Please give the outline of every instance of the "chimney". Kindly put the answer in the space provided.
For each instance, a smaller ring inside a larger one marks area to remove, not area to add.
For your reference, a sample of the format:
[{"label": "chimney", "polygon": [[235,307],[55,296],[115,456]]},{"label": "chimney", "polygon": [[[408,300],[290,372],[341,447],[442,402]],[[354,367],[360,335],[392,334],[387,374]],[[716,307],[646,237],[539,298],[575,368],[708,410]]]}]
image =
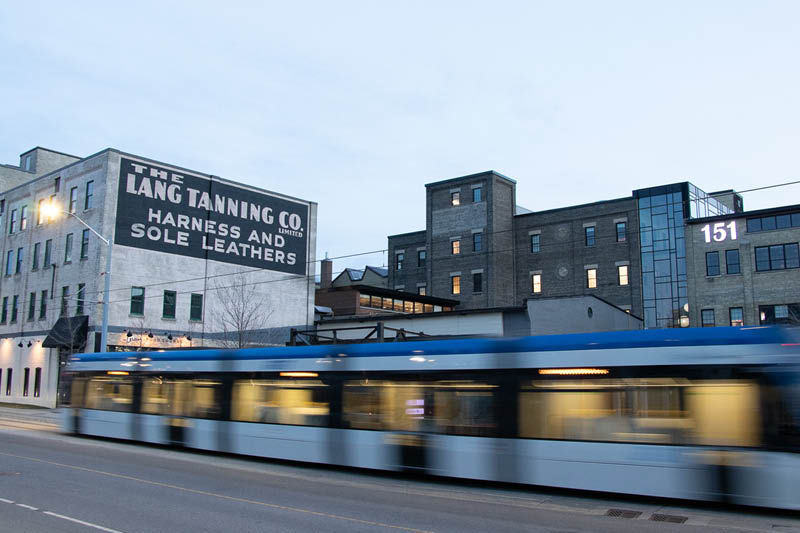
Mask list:
[{"label": "chimney", "polygon": [[332,284],[332,261],[327,258],[321,261],[320,288],[325,289],[330,288]]}]

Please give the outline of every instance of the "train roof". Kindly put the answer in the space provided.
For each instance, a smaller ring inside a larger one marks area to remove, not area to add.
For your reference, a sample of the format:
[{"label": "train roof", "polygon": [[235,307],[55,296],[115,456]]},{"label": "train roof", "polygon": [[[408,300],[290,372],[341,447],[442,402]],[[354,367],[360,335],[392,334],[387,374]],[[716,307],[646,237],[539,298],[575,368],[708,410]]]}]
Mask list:
[{"label": "train roof", "polygon": [[385,357],[421,353],[440,356],[464,354],[604,350],[639,348],[772,344],[800,345],[800,328],[793,328],[770,326],[732,327],[669,329],[590,333],[514,338],[482,338],[424,341],[257,348],[230,350],[215,349],[136,352],[108,352],[76,354],[70,358],[70,363],[111,362],[122,361],[146,357],[154,361],[202,361],[292,359],[315,359],[329,357]]}]

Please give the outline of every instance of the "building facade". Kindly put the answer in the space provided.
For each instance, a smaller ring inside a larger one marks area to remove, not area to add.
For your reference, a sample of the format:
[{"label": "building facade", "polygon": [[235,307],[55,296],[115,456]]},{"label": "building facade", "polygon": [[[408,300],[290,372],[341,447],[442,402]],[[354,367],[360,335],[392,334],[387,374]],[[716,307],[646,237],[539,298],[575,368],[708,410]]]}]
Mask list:
[{"label": "building facade", "polygon": [[[0,168],[3,190],[0,194],[0,227],[2,231],[2,275],[0,279],[0,402],[55,404],[60,362],[72,351],[128,350],[233,345],[242,340],[233,334],[244,326],[251,334],[246,343],[269,344],[286,342],[290,328],[313,325],[316,204],[110,149],[85,158],[62,159],[67,164],[38,173],[40,162],[59,160],[48,151],[39,148],[22,155],[19,170],[7,165]],[[108,302],[108,345],[100,345],[104,302]],[[56,206],[55,213],[47,214],[47,205]],[[111,290],[103,291],[107,275]],[[105,272],[110,253],[111,269]]]},{"label": "building facade", "polygon": [[389,263],[388,288],[457,299],[461,302],[456,310],[522,306],[531,300],[584,296],[595,296],[642,319],[645,327],[680,327],[690,324],[688,277],[685,235],[687,222],[697,218],[742,212],[742,198],[732,191],[708,194],[687,182],[636,190],[628,197],[532,213],[516,205],[516,181],[493,171],[426,184],[426,229],[388,237]]},{"label": "building facade", "polygon": [[748,326],[774,324],[800,325],[800,205],[695,219],[687,224],[687,252],[690,259],[689,296],[689,307],[692,324],[700,326]]}]

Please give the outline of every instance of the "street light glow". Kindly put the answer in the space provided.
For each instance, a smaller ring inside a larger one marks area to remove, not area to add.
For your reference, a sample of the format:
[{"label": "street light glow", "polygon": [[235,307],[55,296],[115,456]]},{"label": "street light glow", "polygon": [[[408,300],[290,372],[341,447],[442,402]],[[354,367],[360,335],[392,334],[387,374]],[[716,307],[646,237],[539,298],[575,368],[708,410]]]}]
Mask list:
[{"label": "street light glow", "polygon": [[44,216],[51,220],[55,218],[59,214],[62,212],[60,208],[56,203],[51,201],[52,202],[47,202],[43,203],[41,208]]}]

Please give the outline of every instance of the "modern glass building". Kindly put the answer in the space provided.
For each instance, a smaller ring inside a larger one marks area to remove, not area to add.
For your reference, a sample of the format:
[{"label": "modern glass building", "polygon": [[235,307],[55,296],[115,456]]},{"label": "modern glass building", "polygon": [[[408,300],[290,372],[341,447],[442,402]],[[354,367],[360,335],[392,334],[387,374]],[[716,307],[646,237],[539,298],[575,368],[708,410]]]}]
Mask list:
[{"label": "modern glass building", "polygon": [[741,211],[741,198],[729,191],[723,193],[731,198],[731,207],[722,203],[716,193],[713,197],[688,182],[684,182],[657,187],[635,190],[633,196],[637,202],[640,235],[643,309],[645,328],[689,327],[689,314],[685,233],[685,220],[734,213],[736,206]]}]

